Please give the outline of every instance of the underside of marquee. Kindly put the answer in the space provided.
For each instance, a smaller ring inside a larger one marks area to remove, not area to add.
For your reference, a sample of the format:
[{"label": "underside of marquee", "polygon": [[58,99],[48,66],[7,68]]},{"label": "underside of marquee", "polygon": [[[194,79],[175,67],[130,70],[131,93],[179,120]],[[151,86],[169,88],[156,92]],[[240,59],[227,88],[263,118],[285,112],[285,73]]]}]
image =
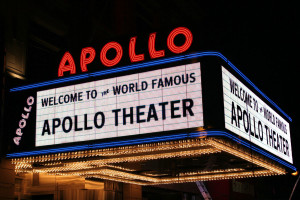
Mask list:
[{"label": "underside of marquee", "polygon": [[97,181],[110,180],[141,185],[153,185],[216,180],[255,177],[277,175],[282,175],[286,173],[286,169],[265,156],[257,153],[250,149],[228,139],[219,137],[199,137],[199,138],[135,145],[111,148],[80,151],[35,156],[18,158],[13,158],[11,163],[15,164],[15,171],[17,174],[32,173],[44,173],[49,175],[70,176],[77,176]]}]

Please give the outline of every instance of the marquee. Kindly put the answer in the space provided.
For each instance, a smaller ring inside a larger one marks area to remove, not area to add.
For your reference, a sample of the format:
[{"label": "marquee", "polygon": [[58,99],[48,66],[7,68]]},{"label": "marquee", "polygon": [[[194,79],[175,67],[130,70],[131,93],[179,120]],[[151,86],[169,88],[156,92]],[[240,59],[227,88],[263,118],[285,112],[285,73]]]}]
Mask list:
[{"label": "marquee", "polygon": [[[63,72],[70,71],[70,76],[10,88],[10,100],[9,107],[15,111],[7,113],[10,122],[16,122],[9,125],[9,150],[7,155],[16,166],[16,173],[40,172],[63,175],[76,175],[88,178],[95,178],[112,180],[144,185],[223,179],[241,178],[284,174],[297,169],[293,166],[292,147],[290,128],[291,118],[258,88],[224,56],[217,52],[197,52],[178,55],[171,57],[157,57],[145,62],[136,52],[132,51],[129,57],[134,58],[131,64],[122,66],[111,66],[104,70],[87,72],[83,70],[84,74],[72,75],[72,61],[64,61],[59,68]],[[169,50],[174,53],[183,53],[192,45],[191,32],[171,32],[167,38]],[[94,60],[92,50],[82,55],[81,70]],[[180,34],[184,35],[184,43],[180,46],[173,41]],[[134,49],[134,40],[130,40],[129,48]],[[168,170],[156,166],[169,165]],[[149,39],[151,47],[156,41]],[[151,56],[151,49],[157,52],[153,46],[149,50]]]},{"label": "marquee", "polygon": [[202,94],[201,89],[200,63],[194,63],[192,64],[178,66],[152,71],[96,81],[39,91],[37,93],[36,130],[36,146],[41,146],[99,139],[166,131],[179,129],[183,129],[203,126]]}]

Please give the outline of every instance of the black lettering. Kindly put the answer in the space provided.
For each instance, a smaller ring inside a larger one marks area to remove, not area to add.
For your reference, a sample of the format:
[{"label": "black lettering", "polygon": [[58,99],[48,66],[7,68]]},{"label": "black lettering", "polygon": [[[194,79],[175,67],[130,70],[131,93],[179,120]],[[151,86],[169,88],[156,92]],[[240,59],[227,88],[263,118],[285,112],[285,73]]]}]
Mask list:
[{"label": "black lettering", "polygon": [[[244,110],[243,113],[243,122],[244,128],[247,134],[249,130],[249,121],[250,115],[248,119],[248,114],[246,110]],[[246,121],[247,119],[247,123]]]},{"label": "black lettering", "polygon": [[[83,92],[79,92],[78,95],[78,101],[82,101],[83,99],[83,95],[82,97]],[[93,90],[92,93],[92,95],[94,91],[95,91],[97,90]]]},{"label": "black lettering", "polygon": [[273,130],[272,132],[273,136],[272,135],[273,139],[273,148],[275,148],[277,150],[276,140],[277,142],[276,137],[277,133]]},{"label": "black lettering", "polygon": [[127,86],[126,84],[122,86],[122,93],[124,94],[128,92],[128,84]]},{"label": "black lettering", "polygon": [[158,104],[162,107],[162,119],[165,120],[166,118],[166,110],[165,106],[168,105],[168,102],[163,102]]},{"label": "black lettering", "polygon": [[140,89],[139,86],[137,82],[135,84],[136,90],[137,92],[141,91],[141,87]]},{"label": "black lettering", "polygon": [[[99,129],[103,127],[105,123],[105,117],[103,112],[97,112],[94,117],[94,123],[95,127]],[[100,114],[102,121],[101,119],[101,123],[99,126],[98,121],[98,117]],[[117,119],[116,122],[117,124],[114,125],[118,126],[117,120],[118,121]],[[120,111],[120,109],[116,109],[119,111]]]},{"label": "black lettering", "polygon": [[289,144],[287,140],[285,141],[286,143],[286,155],[289,156]]},{"label": "black lettering", "polygon": [[268,127],[269,132],[268,130],[269,138],[269,143],[270,141],[269,145],[272,146],[273,146],[273,140],[272,129],[271,131]]},{"label": "black lettering", "polygon": [[64,97],[64,101],[65,103],[69,103],[70,99],[70,96],[69,95],[65,95]]},{"label": "black lettering", "polygon": [[59,118],[54,118],[52,121],[52,134],[55,134],[56,131],[54,130],[57,128],[61,125],[61,122]]},{"label": "black lettering", "polygon": [[165,86],[172,86],[173,84],[173,77],[171,76],[172,77],[167,78],[169,77],[165,77]]},{"label": "black lettering", "polygon": [[60,95],[59,98],[59,104],[63,104],[62,97],[63,99],[63,95]]},{"label": "black lettering", "polygon": [[49,100],[49,106],[53,106],[53,97],[50,97]]},{"label": "black lettering", "polygon": [[245,96],[244,102],[249,106],[252,108],[250,101],[250,96],[251,98],[250,94],[246,93]]},{"label": "black lettering", "polygon": [[113,91],[114,95],[120,94],[121,88],[120,84],[119,86],[113,86]]},{"label": "black lettering", "polygon": [[[68,116],[64,118],[62,122],[62,129],[65,133],[69,133],[71,131],[73,123],[72,125],[72,118]],[[66,128],[66,123],[67,119],[69,122],[69,126],[70,127]]]},{"label": "black lettering", "polygon": [[137,123],[142,123],[147,121],[144,119],[140,119],[140,115],[141,116],[145,114],[145,112],[141,112],[141,110],[139,109],[145,108],[145,105],[141,105],[143,106],[138,106],[136,107],[136,111]]},{"label": "black lettering", "polygon": [[257,132],[256,133],[256,128],[255,117],[253,115],[253,119],[254,129],[255,136],[258,140],[259,136]]},{"label": "black lettering", "polygon": [[237,126],[237,124],[236,115],[234,102],[232,102],[231,118],[231,123],[232,125],[234,120],[235,122],[235,126]]},{"label": "black lettering", "polygon": [[235,83],[231,78],[230,81],[230,90],[232,94],[234,94],[235,88]]},{"label": "black lettering", "polygon": [[134,92],[134,85],[135,84],[131,83],[129,85],[129,93]]},{"label": "black lettering", "polygon": [[115,126],[118,126],[118,113],[122,110],[120,109],[115,109],[111,111],[115,114]]},{"label": "black lettering", "polygon": [[175,85],[179,85],[181,82],[181,77],[178,75],[174,77],[174,83]]},{"label": "black lettering", "polygon": [[235,95],[239,98],[240,98],[239,87],[237,83],[234,83],[235,89]]},{"label": "black lettering", "polygon": [[282,151],[281,144],[282,146],[282,136],[278,134],[277,135],[277,149],[280,151]]},{"label": "black lettering", "polygon": [[49,122],[50,121],[46,120],[45,119],[42,132],[42,135],[43,137],[46,132],[49,136],[51,134],[50,129]]},{"label": "black lettering", "polygon": [[54,97],[54,105],[57,105],[58,104],[56,100],[56,97]]},{"label": "black lettering", "polygon": [[191,73],[190,76],[190,83],[196,82],[195,81],[196,79],[194,75],[195,75],[195,73]]},{"label": "black lettering", "polygon": [[86,94],[88,101],[90,96],[90,91],[88,90],[86,91],[87,95]]},{"label": "black lettering", "polygon": [[262,142],[263,140],[263,129],[261,121],[258,121],[258,128],[259,138]]},{"label": "black lettering", "polygon": [[77,93],[73,94],[71,94],[70,97],[70,102],[74,102],[77,101]]},{"label": "black lettering", "polygon": [[190,116],[194,116],[194,114],[192,110],[192,108],[194,104],[193,100],[191,99],[183,99],[182,101],[183,117],[186,117],[187,115],[187,111],[188,111]]},{"label": "black lettering", "polygon": [[157,83],[156,84],[157,79],[152,79],[152,89],[154,89],[154,87]]},{"label": "black lettering", "polygon": [[284,137],[283,139],[283,143],[282,141],[283,145],[283,152],[286,156],[286,141]]},{"label": "black lettering", "polygon": [[75,115],[75,120],[74,121],[75,127],[75,131],[82,131],[83,129],[84,128],[79,128],[78,125],[78,117],[79,116]]},{"label": "black lettering", "polygon": [[180,114],[176,115],[175,116],[175,111],[180,109],[178,108],[180,107],[175,107],[175,103],[176,104],[180,103],[180,100],[174,100],[176,101],[172,101],[170,102],[171,108],[171,119],[175,118],[179,118],[182,116]]},{"label": "black lettering", "polygon": [[240,96],[240,98],[243,102],[245,98],[245,92],[242,87],[241,89],[240,87],[240,92],[239,90]]},{"label": "black lettering", "polygon": [[84,130],[89,130],[93,128],[92,126],[88,126],[87,124],[88,120],[87,118],[87,114],[84,114]]},{"label": "black lettering", "polygon": [[270,141],[269,143],[269,136],[268,138],[269,132],[269,128],[266,124],[265,127],[264,125],[265,129],[267,143],[269,146]]},{"label": "black lettering", "polygon": [[133,107],[130,107],[130,110],[128,114],[126,112],[126,108],[123,108],[123,125],[126,125],[126,118],[128,118],[129,116],[130,120],[130,124],[133,124]]},{"label": "black lettering", "polygon": [[156,122],[158,119],[158,118],[156,110],[154,104],[150,104],[149,107],[148,115],[147,118],[147,122],[148,122],[152,119],[150,118],[154,118]]},{"label": "black lettering", "polygon": [[[97,96],[97,90],[92,90],[91,92],[91,96],[94,100]],[[78,100],[82,101],[83,100],[82,97],[82,93],[79,93],[79,97],[80,99]]]},{"label": "black lettering", "polygon": [[142,81],[141,84],[142,90],[146,90],[148,87],[148,83],[146,81]]},{"label": "black lettering", "polygon": [[237,109],[238,121],[238,126],[240,129],[240,120],[242,120],[242,111],[239,105],[237,105]]},{"label": "black lettering", "polygon": [[186,84],[187,82],[188,84],[188,78],[189,80],[188,74],[183,74],[182,77],[182,83]]},{"label": "black lettering", "polygon": [[162,79],[160,78],[158,83],[158,87],[156,88],[164,87]]}]

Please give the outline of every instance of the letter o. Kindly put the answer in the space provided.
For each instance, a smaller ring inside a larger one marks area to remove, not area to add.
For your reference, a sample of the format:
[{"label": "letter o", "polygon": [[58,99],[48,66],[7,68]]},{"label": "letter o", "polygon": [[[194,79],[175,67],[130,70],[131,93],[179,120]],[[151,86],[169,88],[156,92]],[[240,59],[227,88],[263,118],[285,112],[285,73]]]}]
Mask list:
[{"label": "letter o", "polygon": [[181,84],[181,77],[178,75],[177,74],[174,78],[174,84],[177,85]]},{"label": "letter o", "polygon": [[[70,96],[68,94],[64,96],[64,103],[69,103],[70,99]],[[67,98],[66,99],[66,97],[67,97]]]},{"label": "letter o", "polygon": [[[68,116],[64,118],[62,124],[62,129],[65,133],[69,133],[71,130],[73,125],[72,118]],[[66,126],[66,123],[67,119],[69,122],[69,127],[67,130]]]},{"label": "letter o", "polygon": [[[193,36],[190,30],[184,27],[180,27],[176,28],[172,31],[170,33],[167,39],[167,45],[170,51],[171,51],[174,53],[181,53],[187,50],[191,45],[193,40]],[[178,35],[181,34],[185,36],[185,42],[184,44],[180,46],[176,46],[174,43],[174,40],[177,35]]]},{"label": "letter o", "polygon": [[263,127],[261,121],[258,121],[258,131],[260,140],[263,141]]},{"label": "letter o", "polygon": [[[123,50],[121,45],[119,43],[115,42],[109,42],[103,47],[100,53],[100,59],[104,66],[111,67],[119,63],[121,59],[123,54]],[[115,58],[111,60],[107,59],[106,55],[108,50],[112,48],[116,50],[116,54]]]},{"label": "letter o", "polygon": [[[97,129],[99,129],[103,127],[105,123],[105,116],[103,112],[97,112],[94,116],[94,124]],[[99,114],[101,117],[101,123],[99,126],[98,122],[98,118]]]},{"label": "letter o", "polygon": [[19,122],[19,126],[22,130],[26,125],[26,120],[25,119],[21,119]]},{"label": "letter o", "polygon": [[[248,133],[249,129],[249,124],[250,126],[249,121],[249,117],[247,111],[244,110],[243,113],[243,122],[244,128],[246,133]],[[247,122],[244,121],[247,120]]]},{"label": "letter o", "polygon": [[28,96],[27,103],[29,106],[33,105],[34,101],[34,97],[30,96],[29,98]]}]

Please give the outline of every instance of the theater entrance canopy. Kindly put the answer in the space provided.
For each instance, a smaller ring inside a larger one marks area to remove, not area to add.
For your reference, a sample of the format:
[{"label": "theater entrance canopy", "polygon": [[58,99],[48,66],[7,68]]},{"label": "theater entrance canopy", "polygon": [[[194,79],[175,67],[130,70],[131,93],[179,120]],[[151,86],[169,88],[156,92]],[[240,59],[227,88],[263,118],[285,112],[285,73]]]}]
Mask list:
[{"label": "theater entrance canopy", "polygon": [[[7,114],[10,122],[9,129],[9,151],[6,156],[14,162],[16,173],[46,173],[52,175],[74,175],[97,180],[111,180],[143,185],[163,184],[278,175],[282,175],[297,170],[293,165],[290,126],[291,118],[258,88],[224,56],[217,52],[195,52],[159,58],[113,68],[112,60],[118,62],[118,53],[114,59],[107,59],[104,52],[108,49],[101,51],[103,63],[109,67],[104,70],[84,73],[79,75],[72,75],[71,60],[62,62],[58,76],[63,76],[65,71],[69,71],[71,76],[11,88],[9,94],[11,112]],[[83,70],[93,57],[93,50],[86,48],[85,59],[81,64]],[[168,36],[168,48],[175,53],[180,48],[171,44],[175,36]],[[130,58],[141,59],[133,51]],[[181,47],[188,48],[188,38]],[[109,46],[105,48],[115,48],[117,53],[119,46]],[[64,58],[68,60],[70,55],[65,53]],[[157,55],[160,51],[154,51],[153,56]],[[187,38],[189,33],[181,33]]]}]

